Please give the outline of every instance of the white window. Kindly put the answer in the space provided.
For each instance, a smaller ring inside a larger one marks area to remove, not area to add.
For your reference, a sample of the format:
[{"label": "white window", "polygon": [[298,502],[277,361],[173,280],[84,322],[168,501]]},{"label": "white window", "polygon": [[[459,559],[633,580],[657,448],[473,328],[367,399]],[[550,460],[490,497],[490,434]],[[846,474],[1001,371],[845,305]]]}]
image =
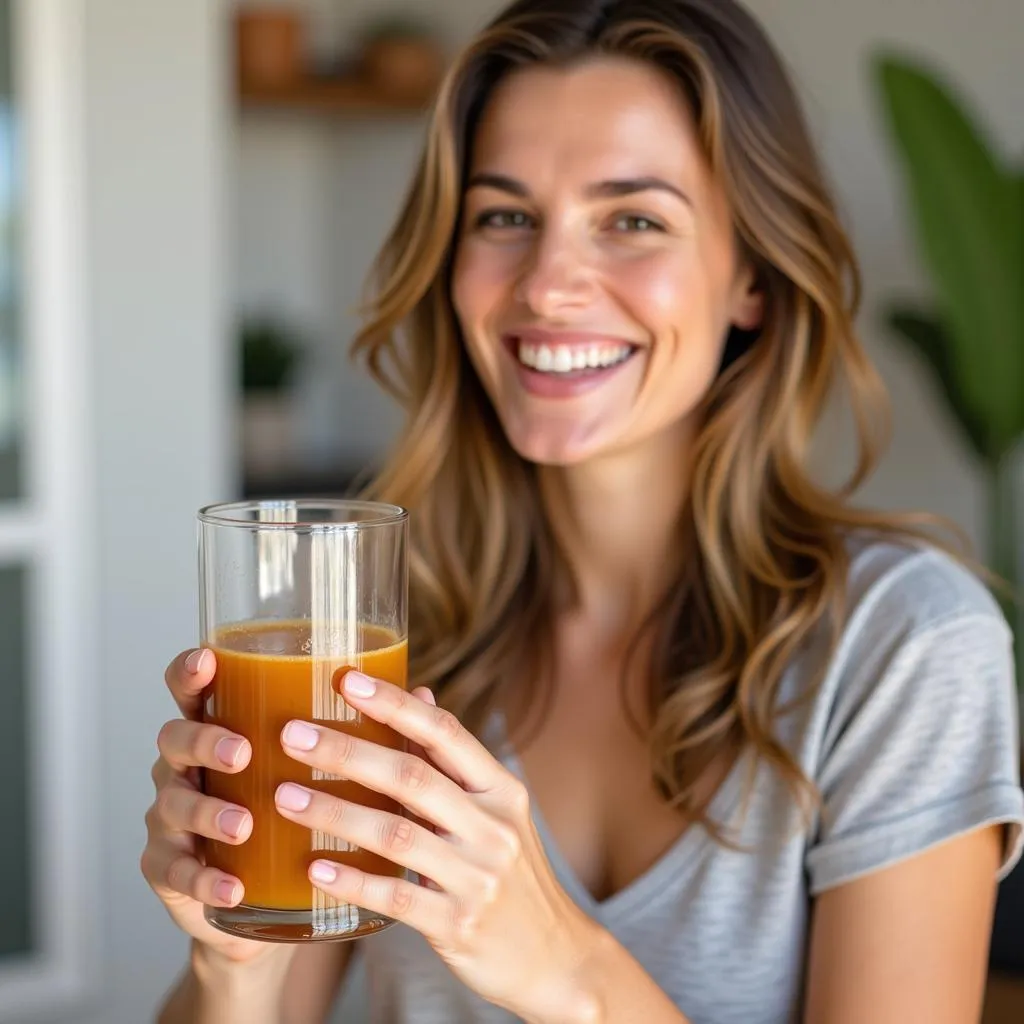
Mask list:
[{"label": "white window", "polygon": [[88,879],[95,877],[95,728],[94,623],[90,618],[93,477],[89,465],[88,372],[82,302],[81,0],[0,0],[0,782],[0,1021],[19,1020],[32,1011],[59,1011],[77,1003],[90,991],[98,972],[90,951],[96,948],[97,896]]}]

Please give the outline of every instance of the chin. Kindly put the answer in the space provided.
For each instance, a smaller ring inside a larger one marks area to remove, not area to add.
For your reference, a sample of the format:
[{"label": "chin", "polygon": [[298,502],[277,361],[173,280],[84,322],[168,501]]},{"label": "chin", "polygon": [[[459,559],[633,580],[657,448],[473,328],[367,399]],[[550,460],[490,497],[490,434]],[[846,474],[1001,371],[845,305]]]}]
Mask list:
[{"label": "chin", "polygon": [[582,464],[600,455],[611,446],[606,438],[595,437],[593,431],[582,431],[575,424],[508,424],[505,429],[507,439],[518,455],[526,461],[539,465],[568,467]]}]

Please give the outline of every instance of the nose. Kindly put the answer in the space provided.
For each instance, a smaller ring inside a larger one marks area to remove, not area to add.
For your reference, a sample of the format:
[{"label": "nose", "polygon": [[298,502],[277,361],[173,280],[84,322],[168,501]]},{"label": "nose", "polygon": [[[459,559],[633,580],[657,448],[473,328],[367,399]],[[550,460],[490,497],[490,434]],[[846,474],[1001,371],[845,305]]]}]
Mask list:
[{"label": "nose", "polygon": [[562,233],[551,232],[538,237],[529,254],[515,290],[516,298],[527,306],[539,318],[552,319],[569,310],[586,306],[592,298],[594,287],[594,277],[583,243]]}]

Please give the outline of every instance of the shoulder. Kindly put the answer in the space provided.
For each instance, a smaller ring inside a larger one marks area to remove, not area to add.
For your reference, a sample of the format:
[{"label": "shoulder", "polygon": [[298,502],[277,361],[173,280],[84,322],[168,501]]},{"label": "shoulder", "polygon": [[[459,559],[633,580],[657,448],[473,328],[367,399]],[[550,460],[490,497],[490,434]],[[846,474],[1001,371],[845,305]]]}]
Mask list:
[{"label": "shoulder", "polygon": [[946,553],[928,544],[857,538],[851,541],[845,615],[835,646],[831,649],[817,699],[827,747],[842,738],[854,725],[870,727],[878,740],[900,734],[903,742],[931,742],[941,733],[963,732],[965,740],[979,741],[1002,729],[1009,744],[1016,716],[1012,634],[996,600],[976,573]]},{"label": "shoulder", "polygon": [[1002,612],[986,586],[970,569],[935,547],[858,538],[851,542],[845,623],[811,707],[807,763],[823,800],[819,829],[808,862],[816,892],[986,824],[1012,823],[1004,854],[1004,872],[1018,855],[1024,807],[1018,781],[1019,755],[1011,634]]},{"label": "shoulder", "polygon": [[946,631],[955,632],[976,630],[1009,641],[1009,628],[996,600],[981,579],[968,567],[937,547],[921,542],[900,542],[859,535],[848,539],[849,564],[846,585],[846,605],[841,646],[873,649],[910,641]]},{"label": "shoulder", "polygon": [[848,540],[849,559],[843,613],[839,630],[817,632],[812,655],[797,679],[799,688],[810,686],[811,719],[826,750],[856,724],[869,723],[878,737],[900,731],[901,718],[907,726],[903,739],[920,730],[946,728],[941,719],[954,713],[965,730],[987,716],[1011,726],[1016,709],[1012,634],[998,604],[981,579],[969,568],[941,550],[928,544],[859,536]]}]

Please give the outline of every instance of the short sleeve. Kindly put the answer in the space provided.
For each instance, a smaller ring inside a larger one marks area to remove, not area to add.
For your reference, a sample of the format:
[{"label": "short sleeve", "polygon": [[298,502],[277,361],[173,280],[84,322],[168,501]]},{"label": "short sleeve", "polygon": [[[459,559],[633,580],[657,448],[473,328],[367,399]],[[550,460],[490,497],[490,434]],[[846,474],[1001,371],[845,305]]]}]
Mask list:
[{"label": "short sleeve", "polygon": [[805,859],[812,893],[817,893],[914,855],[951,838],[985,826],[1005,823],[1007,837],[1000,877],[1009,871],[1021,854],[1024,795],[1021,790],[1018,715],[1010,632],[994,605],[990,608],[958,608],[955,613],[899,631],[882,626],[873,646],[860,637],[859,654],[850,651],[843,690],[836,702],[816,778],[822,800],[818,823]]}]

